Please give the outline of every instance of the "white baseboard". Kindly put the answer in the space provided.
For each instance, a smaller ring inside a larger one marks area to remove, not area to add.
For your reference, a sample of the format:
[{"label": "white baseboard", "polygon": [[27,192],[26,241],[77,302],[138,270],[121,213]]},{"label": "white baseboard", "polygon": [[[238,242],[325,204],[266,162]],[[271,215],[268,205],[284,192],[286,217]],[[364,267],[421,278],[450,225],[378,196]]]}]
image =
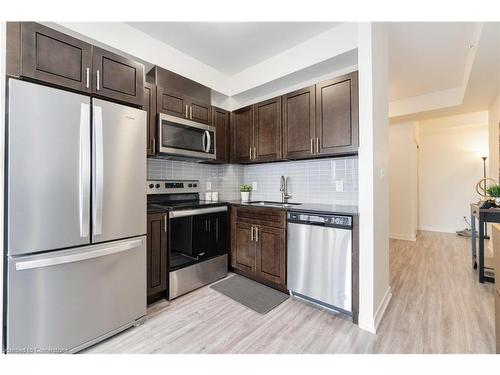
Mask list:
[{"label": "white baseboard", "polygon": [[403,240],[416,242],[416,235],[406,234],[402,234],[390,233],[389,236],[392,239]]},{"label": "white baseboard", "polygon": [[439,232],[446,233],[456,233],[456,229],[451,228],[439,227],[435,227],[431,226],[421,225],[418,230],[425,231]]},{"label": "white baseboard", "polygon": [[374,317],[374,323],[375,331],[377,330],[379,325],[392,297],[391,288],[390,286],[389,286],[377,310]]},{"label": "white baseboard", "polygon": [[392,297],[391,287],[389,286],[385,294],[374,315],[369,314],[367,315],[359,315],[358,326],[362,329],[375,334]]}]

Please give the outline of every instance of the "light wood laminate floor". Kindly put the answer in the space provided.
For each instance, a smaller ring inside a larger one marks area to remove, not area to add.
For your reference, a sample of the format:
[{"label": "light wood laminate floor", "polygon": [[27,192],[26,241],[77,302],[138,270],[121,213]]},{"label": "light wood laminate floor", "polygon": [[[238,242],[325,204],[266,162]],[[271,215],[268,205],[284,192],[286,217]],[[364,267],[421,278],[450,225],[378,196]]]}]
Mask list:
[{"label": "light wood laminate floor", "polygon": [[88,353],[494,353],[495,345],[494,312],[494,286],[490,284],[478,284],[477,273],[470,266],[470,240],[451,234],[420,231],[417,242],[390,240],[390,261],[392,298],[376,335],[363,331],[343,317],[333,315],[295,300],[289,299],[267,314],[261,315],[243,306],[207,286],[170,302],[160,302],[150,307],[145,324],[128,330],[84,351]]}]

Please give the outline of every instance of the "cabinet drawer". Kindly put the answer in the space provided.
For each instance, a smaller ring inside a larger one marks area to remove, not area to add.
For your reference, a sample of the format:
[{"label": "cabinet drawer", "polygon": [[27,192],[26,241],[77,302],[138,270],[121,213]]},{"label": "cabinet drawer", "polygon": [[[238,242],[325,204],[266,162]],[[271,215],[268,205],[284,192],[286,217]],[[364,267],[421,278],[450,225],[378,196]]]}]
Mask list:
[{"label": "cabinet drawer", "polygon": [[279,228],[286,228],[286,218],[285,211],[279,209],[267,208],[238,207],[238,206],[234,208],[234,220],[237,222],[242,222]]}]

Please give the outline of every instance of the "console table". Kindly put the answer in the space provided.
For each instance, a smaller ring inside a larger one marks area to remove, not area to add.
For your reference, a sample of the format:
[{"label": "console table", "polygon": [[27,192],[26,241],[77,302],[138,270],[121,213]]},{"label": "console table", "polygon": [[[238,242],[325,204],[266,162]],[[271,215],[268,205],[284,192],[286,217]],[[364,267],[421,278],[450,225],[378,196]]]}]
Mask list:
[{"label": "console table", "polygon": [[[494,278],[489,276],[485,276],[484,269],[484,233],[485,223],[500,223],[500,208],[487,208],[483,209],[476,203],[471,204],[471,227],[472,257],[472,262],[474,267],[478,264],[479,278],[479,282],[484,283],[485,281],[494,282]],[[479,222],[478,228],[479,238],[479,247],[477,250],[476,239],[477,241],[476,230],[476,218]]]}]

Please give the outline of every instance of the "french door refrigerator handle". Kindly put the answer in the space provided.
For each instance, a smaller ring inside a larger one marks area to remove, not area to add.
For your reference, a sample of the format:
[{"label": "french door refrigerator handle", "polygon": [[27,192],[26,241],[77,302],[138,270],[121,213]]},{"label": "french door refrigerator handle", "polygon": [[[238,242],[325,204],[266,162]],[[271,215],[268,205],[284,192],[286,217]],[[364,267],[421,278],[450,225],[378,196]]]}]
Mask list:
[{"label": "french door refrigerator handle", "polygon": [[108,246],[103,246],[97,249],[73,254],[51,257],[53,258],[47,258],[17,262],[15,267],[18,271],[51,266],[70,263],[96,258],[129,250],[136,248],[142,245],[143,240],[139,239]]},{"label": "french door refrigerator handle", "polygon": [[89,127],[90,123],[90,104],[86,103],[81,103],[80,112],[80,123],[79,146],[79,211],[80,237],[86,238],[89,234],[90,208],[90,131]]},{"label": "french door refrigerator handle", "polygon": [[102,234],[102,221],[103,199],[103,134],[102,113],[102,109],[100,106],[94,105],[94,150],[95,154],[94,177],[94,190],[93,225],[93,234],[98,235]]}]

